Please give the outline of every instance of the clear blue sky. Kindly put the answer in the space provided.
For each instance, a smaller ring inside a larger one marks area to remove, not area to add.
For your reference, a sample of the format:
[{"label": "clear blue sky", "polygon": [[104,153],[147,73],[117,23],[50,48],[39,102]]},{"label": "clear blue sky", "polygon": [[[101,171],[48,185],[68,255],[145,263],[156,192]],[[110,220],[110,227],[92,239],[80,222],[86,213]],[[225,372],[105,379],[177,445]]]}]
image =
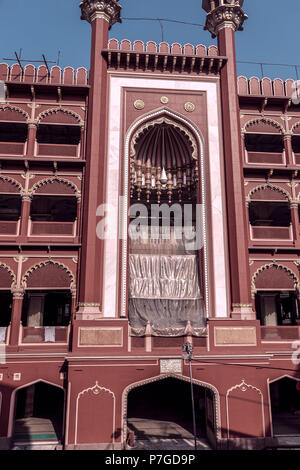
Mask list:
[{"label": "clear blue sky", "polygon": [[[37,59],[44,53],[49,60],[56,60],[58,50],[61,49],[61,66],[70,65],[76,67],[89,65],[90,45],[90,25],[80,20],[79,0],[0,0],[0,61],[5,57],[13,57],[15,50],[23,49],[22,58]],[[245,31],[236,34],[238,60],[292,64],[300,64],[299,50],[300,34],[299,22],[300,6],[299,0],[289,0],[283,3],[276,0],[245,0],[244,8],[250,19],[245,24]],[[123,17],[138,17],[167,18],[202,24],[205,22],[205,14],[201,7],[202,0],[120,0]],[[124,20],[122,24],[115,25],[110,32],[110,37],[125,38],[132,40],[139,39],[146,41],[153,40],[159,42],[161,38],[161,29],[158,22]],[[164,35],[167,42],[215,44],[208,32],[201,27],[169,23],[164,23]],[[273,77],[278,76],[282,78],[296,78],[294,68],[265,66],[265,75]],[[239,64],[238,72],[247,76],[260,75],[260,66]]]}]

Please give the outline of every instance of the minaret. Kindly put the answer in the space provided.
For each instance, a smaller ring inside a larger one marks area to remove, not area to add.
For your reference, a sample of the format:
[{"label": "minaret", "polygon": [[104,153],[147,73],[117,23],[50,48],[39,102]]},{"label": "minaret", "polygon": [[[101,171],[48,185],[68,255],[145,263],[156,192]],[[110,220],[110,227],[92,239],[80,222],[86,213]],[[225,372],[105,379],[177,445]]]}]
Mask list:
[{"label": "minaret", "polygon": [[225,176],[227,205],[228,227],[229,256],[231,283],[231,317],[237,319],[256,319],[252,306],[248,249],[248,230],[246,214],[246,206],[244,198],[243,171],[243,157],[241,144],[240,123],[240,112],[238,98],[235,41],[235,32],[243,30],[243,23],[248,18],[242,8],[244,0],[203,0],[202,7],[207,13],[205,29],[209,31],[213,37],[218,37],[219,55],[227,57],[227,63],[221,71],[221,91],[224,151],[225,159]]},{"label": "minaret", "polygon": [[108,47],[108,30],[117,22],[121,22],[120,14],[122,9],[117,0],[83,0],[80,4],[82,14],[81,19],[90,22],[92,29],[90,73],[89,80],[90,90],[89,97],[88,126],[86,150],[86,163],[85,184],[83,208],[83,228],[79,286],[79,306],[76,318],[94,320],[102,317],[103,256],[104,240],[97,239],[96,230],[96,215],[97,207],[105,202],[106,183],[105,179],[106,169],[107,89],[107,67],[106,62],[102,55],[102,50]]}]

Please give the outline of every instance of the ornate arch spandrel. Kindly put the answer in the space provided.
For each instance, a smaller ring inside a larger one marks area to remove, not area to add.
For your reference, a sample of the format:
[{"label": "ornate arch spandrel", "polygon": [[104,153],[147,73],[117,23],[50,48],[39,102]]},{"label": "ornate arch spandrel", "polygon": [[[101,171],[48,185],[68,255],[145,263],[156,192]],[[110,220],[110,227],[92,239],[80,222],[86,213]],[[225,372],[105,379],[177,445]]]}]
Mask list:
[{"label": "ornate arch spandrel", "polygon": [[12,289],[16,287],[17,283],[17,279],[16,275],[13,270],[10,266],[3,262],[0,262],[0,269],[5,269],[3,270],[7,271],[11,278],[12,282],[10,288]]},{"label": "ornate arch spandrel", "polygon": [[[13,112],[14,112],[21,114],[25,119],[27,123],[30,119],[30,117],[28,113],[24,110],[23,109],[16,106],[8,105],[10,104],[6,104],[4,105],[0,105],[0,114],[1,112],[2,111],[9,110]],[[22,122],[24,121],[19,121]]]},{"label": "ornate arch spandrel", "polygon": [[[24,190],[23,186],[16,180],[8,176],[4,175],[0,175],[0,180],[5,181],[12,184],[10,185],[12,185],[17,187],[20,193],[21,194]],[[16,193],[10,193],[13,194],[18,194]]]},{"label": "ornate arch spandrel", "polygon": [[282,269],[286,274],[292,278],[294,283],[295,289],[298,289],[299,285],[299,280],[295,273],[290,269],[286,266],[283,265],[276,262],[272,262],[259,267],[255,272],[252,277],[251,282],[251,289],[253,292],[257,292],[256,291],[255,281],[259,274],[268,269],[272,267],[277,267],[278,269]]},{"label": "ornate arch spandrel", "polygon": [[275,185],[271,183],[264,183],[252,188],[248,194],[246,199],[250,202],[253,195],[257,192],[261,190],[271,189],[269,190],[274,191],[275,191],[279,192],[285,196],[287,198],[288,202],[291,202],[292,198],[288,191],[281,187],[277,185]]},{"label": "ornate arch spandrel", "polygon": [[55,177],[51,177],[45,178],[35,183],[31,189],[30,188],[30,193],[33,195],[40,188],[47,185],[52,183],[55,182],[61,183],[69,187],[71,187],[74,193],[74,196],[79,196],[81,193],[79,189],[76,184],[64,178],[62,178],[58,176],[53,176]]},{"label": "ornate arch spandrel", "polygon": [[55,265],[58,267],[63,269],[68,275],[70,279],[70,289],[75,289],[76,287],[76,280],[74,275],[70,268],[68,267],[64,264],[60,262],[51,260],[46,260],[35,264],[28,269],[27,270],[22,277],[21,281],[21,285],[25,290],[27,287],[27,281],[30,275],[38,269],[42,268],[50,264]]},{"label": "ornate arch spandrel", "polygon": [[256,124],[263,123],[270,126],[275,128],[280,131],[281,134],[285,134],[285,130],[281,124],[280,124],[276,121],[270,118],[262,117],[257,117],[246,122],[242,128],[240,132],[245,133],[250,132],[248,128],[252,126],[250,125]]},{"label": "ornate arch spandrel", "polygon": [[[35,120],[37,124],[40,124],[43,119],[54,114],[61,112],[67,115],[74,117],[80,126],[84,126],[84,122],[81,116],[74,111],[67,109],[63,107],[58,107],[54,108],[50,108],[46,110],[45,110],[38,115]],[[54,124],[56,123],[51,123]]]}]

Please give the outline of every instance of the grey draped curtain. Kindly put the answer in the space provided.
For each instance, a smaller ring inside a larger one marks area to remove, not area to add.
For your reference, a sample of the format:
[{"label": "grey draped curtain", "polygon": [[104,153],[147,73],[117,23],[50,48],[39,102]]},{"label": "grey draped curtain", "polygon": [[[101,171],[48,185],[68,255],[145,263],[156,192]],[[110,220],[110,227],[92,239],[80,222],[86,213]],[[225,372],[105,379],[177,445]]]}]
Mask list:
[{"label": "grey draped curtain", "polygon": [[204,333],[205,329],[203,299],[200,288],[198,269],[198,258],[194,251],[185,249],[185,241],[176,239],[172,230],[170,240],[164,240],[161,232],[158,239],[139,240],[131,241],[131,248],[129,258],[130,287],[129,294],[129,317],[132,334],[141,336],[145,334],[146,327],[151,329],[151,334],[158,336],[180,336],[186,334],[189,327],[189,333],[198,336]]}]

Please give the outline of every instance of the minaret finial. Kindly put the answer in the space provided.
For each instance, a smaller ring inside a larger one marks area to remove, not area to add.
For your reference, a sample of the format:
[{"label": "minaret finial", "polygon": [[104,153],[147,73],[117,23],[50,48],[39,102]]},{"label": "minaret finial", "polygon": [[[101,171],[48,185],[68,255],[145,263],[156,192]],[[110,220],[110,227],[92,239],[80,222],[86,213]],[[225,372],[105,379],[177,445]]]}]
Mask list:
[{"label": "minaret finial", "polygon": [[117,22],[122,22],[120,15],[122,7],[118,3],[119,0],[83,0],[79,6],[82,12],[81,19],[87,21],[91,23],[97,18],[101,18],[105,20],[109,23],[109,29]]},{"label": "minaret finial", "polygon": [[220,30],[224,28],[230,28],[235,31],[239,31],[243,30],[243,23],[248,17],[245,13],[242,8],[244,0],[202,0],[202,7],[207,13],[206,24],[204,29],[208,30],[212,35],[213,39],[217,36]]}]

